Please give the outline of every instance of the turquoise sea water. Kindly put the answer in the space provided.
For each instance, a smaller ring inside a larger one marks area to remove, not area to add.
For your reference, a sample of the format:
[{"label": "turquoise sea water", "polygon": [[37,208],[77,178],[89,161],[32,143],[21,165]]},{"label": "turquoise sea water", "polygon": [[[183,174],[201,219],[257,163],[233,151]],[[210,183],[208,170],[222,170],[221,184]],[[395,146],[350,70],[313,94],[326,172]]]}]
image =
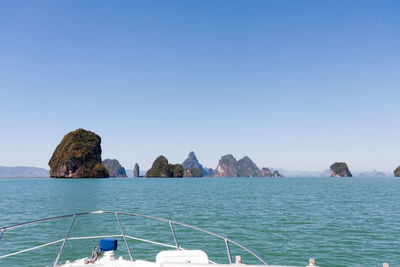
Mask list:
[{"label": "turquoise sea water", "polygon": [[[306,265],[308,258],[315,258],[319,266],[382,266],[382,262],[389,262],[391,266],[400,266],[400,178],[346,178],[342,179],[328,178],[225,178],[162,179],[109,179],[60,180],[56,179],[0,179],[0,227],[47,217],[94,210],[107,210],[131,212],[171,219],[205,228],[233,239],[254,250],[270,264]],[[0,243],[0,256],[18,250],[63,238],[72,220],[68,218],[55,222],[49,222],[6,231]],[[175,227],[179,244],[185,248],[201,248],[207,252],[211,260],[226,262],[226,253],[224,242],[182,227]],[[121,216],[121,221],[127,234],[170,244],[174,243],[167,223],[157,223],[144,219]],[[70,236],[84,236],[120,233],[114,216],[109,215],[88,215],[77,219]],[[1,260],[0,266],[52,266],[61,243]],[[69,240],[60,261],[88,256],[99,240]],[[134,258],[154,259],[159,247],[144,245],[136,241],[128,241]],[[255,263],[248,255],[231,246],[233,255],[242,255],[246,263]],[[127,256],[122,239],[119,239],[118,255]]]}]

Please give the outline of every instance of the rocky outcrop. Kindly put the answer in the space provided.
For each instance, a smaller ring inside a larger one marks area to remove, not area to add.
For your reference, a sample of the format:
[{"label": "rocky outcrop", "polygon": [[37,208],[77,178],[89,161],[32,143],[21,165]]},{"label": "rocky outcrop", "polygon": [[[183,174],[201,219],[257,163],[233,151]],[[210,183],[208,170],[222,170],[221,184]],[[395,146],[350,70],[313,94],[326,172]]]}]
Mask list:
[{"label": "rocky outcrop", "polygon": [[230,154],[221,157],[221,158],[213,176],[218,177],[257,177],[261,175],[260,171],[254,162],[250,158],[246,156],[238,161]]},{"label": "rocky outcrop", "polygon": [[135,162],[133,173],[133,177],[136,178],[140,177],[140,172],[139,165],[136,163]]},{"label": "rocky outcrop", "polygon": [[262,168],[261,171],[261,176],[264,177],[272,177],[272,174],[269,168]]},{"label": "rocky outcrop", "polygon": [[249,157],[245,156],[237,162],[237,166],[238,172],[237,176],[240,177],[259,177],[260,175],[260,171],[258,167],[256,165]]},{"label": "rocky outcrop", "polygon": [[352,175],[346,163],[342,162],[336,162],[330,166],[330,176],[333,177],[352,177]]},{"label": "rocky outcrop", "polygon": [[161,155],[154,161],[152,166],[150,170],[147,171],[146,176],[147,177],[159,178],[176,177],[183,177],[183,168],[181,164],[169,164],[167,159],[163,156]]},{"label": "rocky outcrop", "polygon": [[186,168],[184,169],[184,173],[183,177],[203,177],[203,173],[200,168]]},{"label": "rocky outcrop", "polygon": [[237,177],[238,172],[237,163],[236,159],[230,154],[226,154],[228,155],[222,156],[216,169],[214,175],[216,177]]},{"label": "rocky outcrop", "polygon": [[178,178],[182,178],[183,176],[184,170],[181,164],[170,164],[170,169],[171,175],[170,177]]},{"label": "rocky outcrop", "polygon": [[214,176],[214,170],[211,168],[204,168],[206,172],[207,173],[203,176],[207,176],[210,177]]},{"label": "rocky outcrop", "polygon": [[183,168],[186,170],[192,168],[197,168],[201,170],[202,174],[201,176],[193,176],[196,177],[209,176],[213,176],[214,172],[212,169],[208,169],[203,167],[202,164],[200,164],[194,152],[192,151],[191,151],[188,156],[188,157],[182,164]]},{"label": "rocky outcrop", "polygon": [[152,167],[147,171],[146,176],[147,177],[162,177],[160,178],[167,177],[171,177],[170,169],[170,165],[165,157],[161,155],[154,161]]},{"label": "rocky outcrop", "polygon": [[394,176],[396,177],[400,177],[400,166],[398,166],[394,171]]},{"label": "rocky outcrop", "polygon": [[110,177],[127,177],[126,173],[125,168],[121,166],[118,160],[114,159],[104,159],[106,160],[102,161],[103,166],[107,169],[108,172]]},{"label": "rocky outcrop", "polygon": [[276,170],[275,170],[272,175],[272,177],[279,178],[280,177],[284,177]]},{"label": "rocky outcrop", "polygon": [[78,129],[67,134],[56,148],[49,162],[50,170],[50,177],[63,178],[106,178],[110,176],[107,170],[101,163],[101,138],[95,133],[82,129]]}]

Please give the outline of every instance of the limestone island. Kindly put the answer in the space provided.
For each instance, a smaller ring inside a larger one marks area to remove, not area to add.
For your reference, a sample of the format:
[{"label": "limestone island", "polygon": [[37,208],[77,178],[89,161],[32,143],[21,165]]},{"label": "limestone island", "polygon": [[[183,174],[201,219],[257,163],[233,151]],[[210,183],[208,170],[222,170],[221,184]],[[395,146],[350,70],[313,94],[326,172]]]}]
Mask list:
[{"label": "limestone island", "polygon": [[114,159],[104,159],[106,160],[102,161],[103,166],[106,168],[109,173],[109,176],[112,177],[126,178],[127,177],[125,168],[121,166],[118,160]]},{"label": "limestone island", "polygon": [[213,169],[204,168],[199,162],[194,152],[192,151],[188,154],[188,158],[182,163],[182,165],[184,169],[184,177],[199,177],[212,176],[215,174],[214,173]]},{"label": "limestone island", "polygon": [[274,173],[271,173],[270,169],[266,168],[259,169],[255,163],[247,156],[244,157],[238,161],[230,154],[226,154],[228,155],[222,156],[216,169],[214,176],[217,177],[283,177],[278,171],[274,171]]},{"label": "limestone island", "polygon": [[336,162],[330,166],[330,176],[333,177],[352,177],[352,175],[346,163],[342,162]]},{"label": "limestone island", "polygon": [[65,135],[60,144],[56,148],[48,164],[50,167],[50,177],[59,178],[109,178],[109,173],[105,167],[101,164],[101,137],[94,133],[83,129],[78,129]]},{"label": "limestone island", "polygon": [[138,163],[135,163],[133,171],[133,177],[136,178],[140,177],[140,171]]},{"label": "limestone island", "polygon": [[394,171],[394,176],[396,177],[400,177],[400,166],[398,166]]},{"label": "limestone island", "polygon": [[169,164],[167,159],[164,156],[160,155],[153,163],[151,169],[147,170],[146,177],[151,178],[182,178],[184,173],[184,170],[181,164]]}]

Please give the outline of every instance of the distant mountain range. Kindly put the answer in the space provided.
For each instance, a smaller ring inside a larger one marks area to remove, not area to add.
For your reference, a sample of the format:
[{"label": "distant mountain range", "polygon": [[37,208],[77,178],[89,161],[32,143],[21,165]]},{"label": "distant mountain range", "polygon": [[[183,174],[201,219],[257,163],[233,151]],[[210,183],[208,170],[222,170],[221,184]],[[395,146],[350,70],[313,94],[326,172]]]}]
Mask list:
[{"label": "distant mountain range", "polygon": [[0,177],[3,178],[18,178],[33,177],[38,178],[49,177],[49,170],[47,169],[39,168],[35,167],[21,166],[12,167],[0,166]]}]

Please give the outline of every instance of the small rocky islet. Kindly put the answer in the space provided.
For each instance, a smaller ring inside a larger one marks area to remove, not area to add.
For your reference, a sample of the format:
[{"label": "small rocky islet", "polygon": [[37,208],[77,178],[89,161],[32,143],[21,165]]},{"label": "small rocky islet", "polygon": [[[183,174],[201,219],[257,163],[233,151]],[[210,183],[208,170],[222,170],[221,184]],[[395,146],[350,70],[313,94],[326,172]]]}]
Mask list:
[{"label": "small rocky islet", "polygon": [[334,162],[330,167],[330,176],[333,177],[352,177],[352,175],[346,163],[344,162]]},{"label": "small rocky islet", "polygon": [[135,163],[133,171],[133,177],[136,178],[140,177],[140,171],[138,163]]}]

